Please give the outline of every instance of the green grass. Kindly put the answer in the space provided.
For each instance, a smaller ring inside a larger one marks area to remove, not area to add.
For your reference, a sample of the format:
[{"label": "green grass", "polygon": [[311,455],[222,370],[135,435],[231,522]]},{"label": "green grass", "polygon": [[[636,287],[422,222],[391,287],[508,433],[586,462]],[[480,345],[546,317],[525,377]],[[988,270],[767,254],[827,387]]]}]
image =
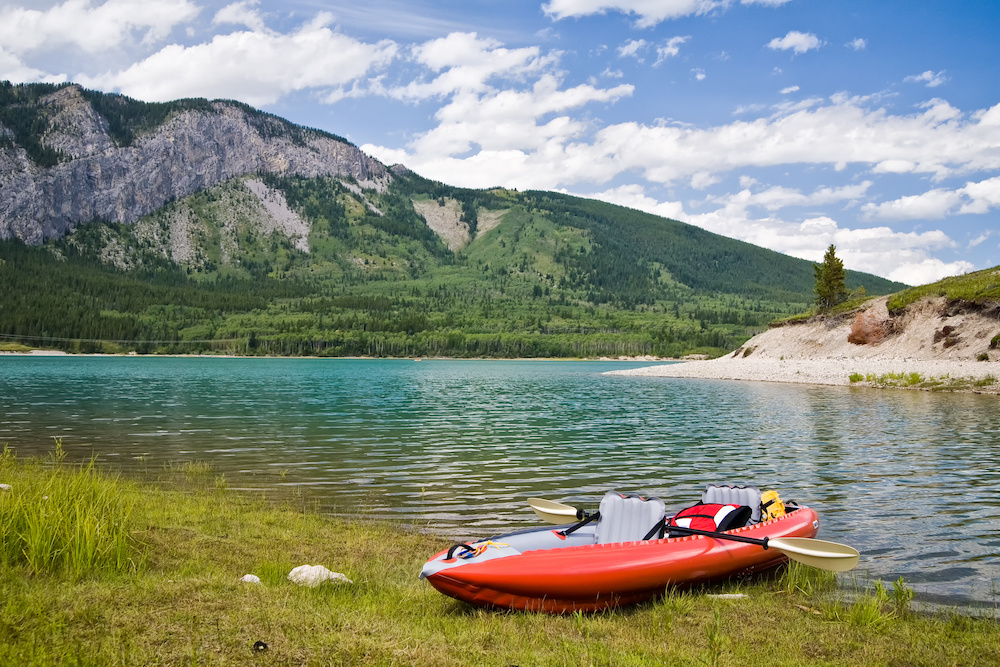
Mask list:
[{"label": "green grass", "polygon": [[921,374],[916,372],[904,373],[889,373],[879,374],[871,373],[863,374],[856,372],[849,374],[850,384],[863,384],[874,387],[887,388],[899,388],[918,389],[934,391],[967,391],[986,390],[997,388],[998,380],[996,376],[989,374],[979,377],[952,377],[948,375],[937,377],[933,376],[925,377]]},{"label": "green grass", "polygon": [[[271,505],[216,487],[213,473],[196,464],[163,472],[174,483],[142,486],[59,460],[19,461],[8,452],[3,456],[0,480],[13,488],[0,493],[2,511],[30,492],[98,486],[131,511],[126,517],[129,558],[113,567],[93,567],[78,575],[58,566],[36,569],[21,561],[0,564],[0,664],[35,665],[190,665],[759,665],[987,665],[1000,663],[1000,628],[996,619],[968,617],[952,611],[929,614],[912,613],[904,582],[858,592],[838,588],[831,574],[796,566],[770,578],[730,582],[692,590],[670,589],[658,600],[618,610],[562,616],[482,610],[443,596],[415,577],[425,559],[449,544],[446,540],[377,521],[334,519],[314,512],[305,498],[296,507]],[[301,588],[286,581],[288,571],[307,562],[345,573],[355,584]],[[77,503],[73,496],[60,490],[49,504]],[[238,580],[246,572],[260,576],[260,586]],[[715,597],[718,593],[742,593],[736,600]],[[255,654],[252,646],[264,641],[269,649]]]},{"label": "green grass", "polygon": [[[142,556],[136,549],[130,527],[135,498],[124,483],[95,473],[92,462],[69,475],[60,467],[63,456],[61,442],[57,440],[51,468],[45,468],[35,461],[33,474],[24,476],[14,492],[5,492],[0,509],[0,566],[23,568],[33,575],[58,574],[76,578],[102,571],[131,571],[141,566]],[[14,457],[6,446],[0,458],[0,470],[5,472],[14,465]]]},{"label": "green grass", "polygon": [[1000,267],[993,268],[949,278],[927,285],[915,287],[902,291],[890,297],[887,306],[890,312],[899,312],[912,303],[926,297],[941,296],[951,301],[963,301],[980,304],[1000,301]]}]

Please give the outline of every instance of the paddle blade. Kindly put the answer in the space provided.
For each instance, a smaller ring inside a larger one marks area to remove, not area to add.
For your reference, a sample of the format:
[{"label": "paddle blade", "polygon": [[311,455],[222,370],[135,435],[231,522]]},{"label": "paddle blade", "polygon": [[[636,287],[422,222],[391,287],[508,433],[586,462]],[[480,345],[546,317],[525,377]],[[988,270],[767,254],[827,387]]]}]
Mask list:
[{"label": "paddle blade", "polygon": [[560,503],[543,499],[535,498],[529,498],[528,502],[532,509],[539,518],[546,522],[558,525],[568,524],[577,521],[577,512],[576,508]]},{"label": "paddle blade", "polygon": [[859,552],[850,546],[828,541],[809,538],[786,537],[788,538],[772,538],[768,540],[768,547],[776,549],[784,553],[791,559],[819,569],[837,572],[842,572],[850,570],[857,566],[860,558]]}]

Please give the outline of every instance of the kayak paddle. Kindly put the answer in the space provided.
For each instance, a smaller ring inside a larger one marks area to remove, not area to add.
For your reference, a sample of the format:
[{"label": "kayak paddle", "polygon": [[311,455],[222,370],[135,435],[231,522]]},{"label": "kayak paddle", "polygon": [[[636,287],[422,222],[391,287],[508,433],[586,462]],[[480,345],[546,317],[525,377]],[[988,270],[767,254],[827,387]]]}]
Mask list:
[{"label": "kayak paddle", "polygon": [[[765,549],[773,548],[783,553],[791,559],[816,568],[836,572],[848,571],[856,567],[860,558],[859,552],[850,546],[828,541],[811,538],[795,537],[757,539],[745,536],[673,526],[667,526],[668,530],[676,532],[761,545]],[[537,498],[529,498],[528,502],[537,516],[550,523],[562,525],[584,518],[588,514],[569,505]]]},{"label": "kayak paddle", "polygon": [[547,522],[559,525],[571,523],[583,518],[583,514],[574,507],[557,502],[538,498],[528,498],[528,503],[538,517]]}]

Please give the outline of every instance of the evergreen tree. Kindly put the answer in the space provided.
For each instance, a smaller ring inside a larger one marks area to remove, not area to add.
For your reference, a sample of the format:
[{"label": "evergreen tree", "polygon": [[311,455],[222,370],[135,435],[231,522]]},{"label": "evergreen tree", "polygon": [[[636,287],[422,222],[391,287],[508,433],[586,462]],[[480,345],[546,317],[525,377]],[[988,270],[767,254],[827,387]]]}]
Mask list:
[{"label": "evergreen tree", "polygon": [[835,255],[835,247],[832,243],[825,253],[822,265],[814,265],[816,302],[821,311],[826,311],[845,300],[848,294],[846,286],[846,273],[842,261]]}]

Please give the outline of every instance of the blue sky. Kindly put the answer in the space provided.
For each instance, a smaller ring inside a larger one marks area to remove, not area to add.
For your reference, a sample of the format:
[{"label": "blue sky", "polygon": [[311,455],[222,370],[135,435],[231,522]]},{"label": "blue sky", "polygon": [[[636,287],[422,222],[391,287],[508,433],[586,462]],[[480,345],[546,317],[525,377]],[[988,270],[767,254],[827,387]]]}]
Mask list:
[{"label": "blue sky", "polygon": [[817,263],[832,242],[846,266],[916,285],[1000,263],[1000,3],[990,1],[730,0],[371,0],[367,3],[317,0],[0,0],[0,80],[70,82],[154,102],[192,96],[237,99],[300,123],[346,137],[387,164],[400,162],[425,176],[459,186],[557,190],[647,210]]}]

